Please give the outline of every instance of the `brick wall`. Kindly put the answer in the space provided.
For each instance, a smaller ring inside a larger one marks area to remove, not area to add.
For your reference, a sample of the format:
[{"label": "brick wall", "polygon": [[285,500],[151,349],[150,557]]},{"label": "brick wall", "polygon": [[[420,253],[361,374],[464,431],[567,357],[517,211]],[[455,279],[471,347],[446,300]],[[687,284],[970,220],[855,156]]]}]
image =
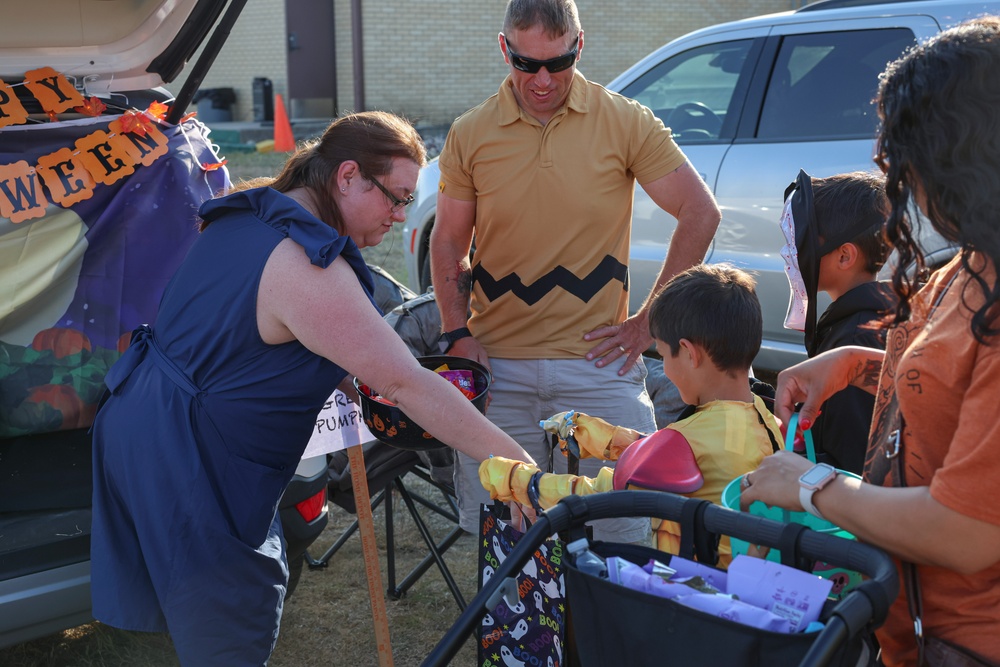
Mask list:
[{"label": "brick wall", "polygon": [[[254,77],[265,77],[272,80],[275,93],[285,94],[287,81],[285,62],[285,26],[284,5],[281,0],[249,0],[225,44],[202,83],[201,88],[232,87],[236,92],[236,104],[233,108],[234,120],[249,121],[253,119],[252,82]],[[171,91],[177,93],[201,52],[199,50],[176,80],[167,86]]]},{"label": "brick wall", "polygon": [[[506,0],[361,0],[362,11],[366,108],[399,112],[415,122],[445,123],[495,92],[507,71],[496,39],[503,17]],[[577,0],[585,36],[585,47],[580,69],[591,80],[605,84],[651,51],[670,40],[695,29],[731,20],[791,9],[803,3],[798,0],[719,0],[715,2],[666,2],[662,0],[634,0],[624,3],[601,0]],[[253,120],[252,83],[253,77],[270,77],[275,92],[287,97],[284,2],[280,0],[249,0],[233,31],[201,87],[233,87],[237,92],[234,120]],[[342,112],[354,109],[354,92],[351,0],[330,0],[334,3],[338,106]]]}]

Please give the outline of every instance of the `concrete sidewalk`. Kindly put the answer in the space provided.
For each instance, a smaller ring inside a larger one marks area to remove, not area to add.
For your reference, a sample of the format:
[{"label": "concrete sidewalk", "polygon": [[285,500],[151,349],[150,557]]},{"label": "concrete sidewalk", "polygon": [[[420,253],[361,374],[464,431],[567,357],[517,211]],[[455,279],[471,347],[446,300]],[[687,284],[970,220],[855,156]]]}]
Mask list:
[{"label": "concrete sidewalk", "polygon": [[[251,121],[201,121],[211,129],[210,139],[222,149],[228,151],[254,151],[258,142],[274,138],[274,121],[259,122]],[[296,142],[319,137],[333,120],[332,118],[310,118],[308,119],[290,119],[290,125]],[[439,152],[443,138],[447,133],[450,125],[435,125],[417,124],[415,127],[426,143],[429,151],[435,155]]]},{"label": "concrete sidewalk", "polygon": [[[258,142],[274,138],[274,123],[270,121],[259,122],[251,121],[211,121],[203,121],[211,130],[210,139],[222,149],[231,151],[236,150],[254,151]],[[290,121],[294,137],[297,142],[320,136],[332,119],[298,119]]]}]

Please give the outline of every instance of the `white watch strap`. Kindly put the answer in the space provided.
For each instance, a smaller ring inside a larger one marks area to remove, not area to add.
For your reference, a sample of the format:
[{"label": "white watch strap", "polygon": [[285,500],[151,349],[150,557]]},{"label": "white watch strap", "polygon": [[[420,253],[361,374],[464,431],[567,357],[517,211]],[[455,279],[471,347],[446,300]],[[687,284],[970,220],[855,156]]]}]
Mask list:
[{"label": "white watch strap", "polygon": [[799,491],[799,497],[800,503],[806,511],[818,518],[826,520],[812,503],[812,498],[817,489],[810,489],[800,486]]}]

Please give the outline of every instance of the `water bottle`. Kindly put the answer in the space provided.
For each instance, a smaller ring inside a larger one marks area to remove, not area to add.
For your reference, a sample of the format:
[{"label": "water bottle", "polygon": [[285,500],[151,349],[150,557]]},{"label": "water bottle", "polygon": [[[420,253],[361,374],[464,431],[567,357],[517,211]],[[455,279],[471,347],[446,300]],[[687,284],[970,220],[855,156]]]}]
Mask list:
[{"label": "water bottle", "polygon": [[587,538],[581,538],[568,544],[567,549],[574,557],[576,567],[582,572],[598,577],[607,578],[607,567],[605,561],[597,554],[590,550]]}]

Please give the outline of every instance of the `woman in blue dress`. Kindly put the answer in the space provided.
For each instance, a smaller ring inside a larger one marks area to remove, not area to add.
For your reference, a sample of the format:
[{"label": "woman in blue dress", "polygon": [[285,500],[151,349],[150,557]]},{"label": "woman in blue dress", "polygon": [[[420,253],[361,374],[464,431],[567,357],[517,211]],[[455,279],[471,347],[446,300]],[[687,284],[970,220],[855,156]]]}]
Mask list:
[{"label": "woman in blue dress", "polygon": [[292,156],[276,179],[209,201],[201,207],[202,232],[163,295],[155,325],[135,331],[130,348],[106,376],[110,395],[95,420],[92,555],[92,607],[96,618],[120,629],[169,632],[183,665],[259,665],[267,663],[277,637],[288,573],[275,508],[309,440],[316,415],[335,387],[355,374],[421,424],[431,424],[433,436],[481,460],[492,454],[530,461],[528,455],[440,376],[420,366],[373,305],[373,281],[358,249],[378,244],[395,223],[402,222],[426,154],[419,135],[406,121],[385,112],[349,114],[333,122],[319,140],[303,147]]}]

